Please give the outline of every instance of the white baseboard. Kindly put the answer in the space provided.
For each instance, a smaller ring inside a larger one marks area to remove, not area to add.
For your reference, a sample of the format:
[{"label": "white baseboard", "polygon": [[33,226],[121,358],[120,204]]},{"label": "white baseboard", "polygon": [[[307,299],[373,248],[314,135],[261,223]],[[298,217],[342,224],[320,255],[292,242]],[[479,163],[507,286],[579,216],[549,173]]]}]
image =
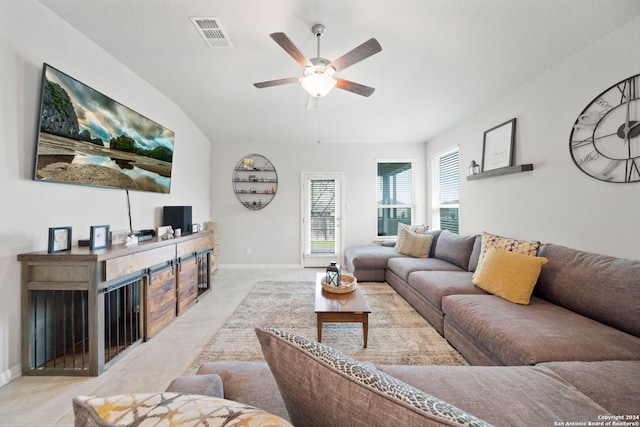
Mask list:
[{"label": "white baseboard", "polygon": [[8,383],[14,379],[20,376],[21,376],[22,369],[20,364],[2,372],[0,372],[0,387]]},{"label": "white baseboard", "polygon": [[220,264],[218,269],[292,269],[303,268],[302,264]]}]

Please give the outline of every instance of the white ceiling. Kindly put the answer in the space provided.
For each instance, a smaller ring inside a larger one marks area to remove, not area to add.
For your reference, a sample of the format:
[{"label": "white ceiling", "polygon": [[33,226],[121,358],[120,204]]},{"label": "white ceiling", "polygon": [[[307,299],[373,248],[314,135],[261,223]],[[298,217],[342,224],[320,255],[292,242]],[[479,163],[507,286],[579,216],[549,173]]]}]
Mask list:
[{"label": "white ceiling", "polygon": [[[241,142],[287,143],[336,142],[424,142],[488,104],[640,15],[640,1],[632,0],[313,0],[39,0],[180,106],[214,144]],[[308,58],[316,56],[316,43],[310,28],[317,23],[325,24],[326,32],[321,41],[321,55],[332,61],[373,36],[381,43],[383,51],[336,74],[340,77],[377,88],[369,99],[336,88],[320,101],[318,110],[306,110],[306,92],[297,84],[258,89],[252,83],[301,75],[301,67],[268,36],[274,32],[284,32]],[[191,22],[191,16],[218,16],[234,47],[209,49]],[[74,70],[62,70],[72,75]]]}]

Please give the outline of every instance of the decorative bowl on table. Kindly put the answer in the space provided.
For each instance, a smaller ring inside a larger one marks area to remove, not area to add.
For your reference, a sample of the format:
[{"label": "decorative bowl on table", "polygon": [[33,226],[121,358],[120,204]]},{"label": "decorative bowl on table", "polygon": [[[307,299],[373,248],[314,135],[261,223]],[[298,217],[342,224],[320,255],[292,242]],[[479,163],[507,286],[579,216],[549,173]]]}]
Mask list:
[{"label": "decorative bowl on table", "polygon": [[326,283],[323,279],[321,283],[324,290],[328,292],[333,293],[342,294],[352,292],[357,288],[357,281],[355,277],[349,274],[341,273],[341,279],[340,286],[336,286]]}]

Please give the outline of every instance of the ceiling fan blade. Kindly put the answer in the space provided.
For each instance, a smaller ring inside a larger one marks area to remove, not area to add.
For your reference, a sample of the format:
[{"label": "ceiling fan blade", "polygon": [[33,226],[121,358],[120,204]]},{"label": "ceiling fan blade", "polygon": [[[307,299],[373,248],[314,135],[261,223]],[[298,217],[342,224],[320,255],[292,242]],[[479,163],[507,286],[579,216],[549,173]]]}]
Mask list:
[{"label": "ceiling fan blade", "polygon": [[306,109],[314,109],[318,107],[319,99],[319,97],[309,95],[307,101]]},{"label": "ceiling fan blade", "polygon": [[377,53],[381,51],[382,47],[375,38],[372,38],[330,63],[329,66],[333,67],[336,71],[340,71]]},{"label": "ceiling fan blade", "polygon": [[300,77],[291,77],[289,78],[280,79],[274,80],[255,83],[254,82],[254,86],[257,88],[265,88],[269,87],[282,85],[286,84],[297,83],[300,81]]},{"label": "ceiling fan blade", "polygon": [[357,83],[342,79],[338,78],[337,79],[336,87],[344,90],[363,96],[368,97],[376,90],[374,88]]},{"label": "ceiling fan blade", "polygon": [[270,34],[270,37],[288,53],[299,64],[304,67],[308,66],[312,67],[313,65],[300,51],[286,35],[285,33],[279,32]]}]

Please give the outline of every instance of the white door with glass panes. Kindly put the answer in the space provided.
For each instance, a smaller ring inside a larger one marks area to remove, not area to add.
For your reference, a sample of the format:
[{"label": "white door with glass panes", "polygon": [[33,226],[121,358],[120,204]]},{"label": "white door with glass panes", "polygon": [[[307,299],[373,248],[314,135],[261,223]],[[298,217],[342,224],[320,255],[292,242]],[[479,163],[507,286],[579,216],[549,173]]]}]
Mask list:
[{"label": "white door with glass panes", "polygon": [[342,174],[303,174],[302,179],[303,205],[302,226],[303,246],[302,262],[304,267],[324,267],[329,265],[331,261],[341,262],[342,247],[341,206]]}]

